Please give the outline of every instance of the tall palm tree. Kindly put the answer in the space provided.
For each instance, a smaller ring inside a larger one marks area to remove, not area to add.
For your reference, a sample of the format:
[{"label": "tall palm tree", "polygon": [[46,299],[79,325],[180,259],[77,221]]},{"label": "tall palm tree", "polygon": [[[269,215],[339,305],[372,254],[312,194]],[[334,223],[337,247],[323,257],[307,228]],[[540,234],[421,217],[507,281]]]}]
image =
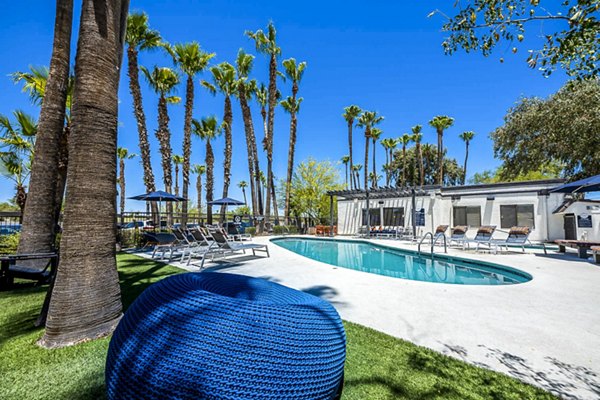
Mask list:
[{"label": "tall palm tree", "polygon": [[202,196],[201,198],[202,190],[202,177],[206,172],[206,166],[202,165],[194,164],[191,169],[191,172],[197,175],[196,184],[197,196],[197,200],[198,216],[200,216],[202,212]]},{"label": "tall palm tree", "polygon": [[[376,164],[376,144],[379,139],[383,133],[382,129],[377,128],[373,128],[370,135],[372,139],[373,149],[372,162],[373,160],[372,170],[372,174],[371,176],[376,178],[378,177],[377,173]],[[376,188],[378,185],[378,180],[373,181],[372,179],[372,187]]]},{"label": "tall palm tree", "polygon": [[125,160],[135,158],[136,154],[129,153],[128,149],[120,146],[117,150],[117,156],[119,160],[119,174],[120,198],[120,206],[121,222],[123,222],[123,217],[125,209],[126,190],[125,173]]},{"label": "tall palm tree", "polygon": [[247,203],[247,201],[245,189],[248,185],[249,184],[245,181],[241,181],[238,183],[238,187],[242,189],[244,199],[244,203]]},{"label": "tall palm tree", "polygon": [[[139,67],[152,89],[159,95],[158,108],[158,128],[156,132],[156,136],[159,142],[162,161],[161,163],[163,171],[163,181],[166,192],[172,193],[172,167],[171,162],[172,158],[171,135],[169,125],[170,120],[167,105],[170,104],[175,104],[180,102],[180,98],[172,95],[176,87],[179,83],[179,76],[173,69],[164,67],[160,68],[155,66],[151,72],[146,67]],[[168,225],[171,225],[172,211],[172,203],[168,201],[167,206]]]},{"label": "tall palm tree", "polygon": [[[184,161],[184,160],[183,156],[179,155],[173,155],[172,158],[173,163],[175,171],[175,175],[174,194],[179,197],[179,175],[180,165],[182,165]],[[179,212],[179,205],[180,204],[176,203],[176,211]]]},{"label": "tall palm tree", "polygon": [[384,118],[383,116],[379,116],[376,111],[364,111],[360,116],[358,120],[357,126],[365,129],[365,153],[364,176],[364,187],[366,191],[368,187],[368,169],[369,147],[369,143],[371,136],[371,132],[374,126],[380,123]]},{"label": "tall palm tree", "polygon": [[[138,135],[140,154],[143,170],[143,178],[145,186],[147,192],[152,192],[156,190],[154,174],[152,168],[150,146],[146,122],[146,118],[143,106],[141,89],[139,79],[139,72],[138,57],[140,52],[145,51],[151,51],[163,46],[162,38],[159,32],[150,28],[148,15],[140,12],[134,12],[128,15],[126,37],[128,66],[129,88],[133,101],[133,109],[137,124]],[[152,203],[153,210],[153,214],[156,214],[156,203]]]},{"label": "tall palm tree", "polygon": [[297,114],[300,109],[300,105],[304,98],[295,99],[291,96],[288,97],[280,103],[285,111],[291,115],[290,126],[290,139],[288,155],[287,178],[285,182],[285,201],[284,212],[285,224],[289,225],[290,207],[291,183],[293,174],[294,158],[296,141],[297,125]]},{"label": "tall palm tree", "polygon": [[[191,128],[192,114],[194,106],[194,80],[195,76],[207,68],[210,60],[215,56],[215,53],[209,53],[202,51],[200,46],[197,42],[178,44],[168,48],[175,62],[186,76],[186,93],[184,119],[183,136],[182,185],[182,197],[188,199],[191,149]],[[188,200],[182,203],[182,211],[181,222],[184,227],[187,223]]]},{"label": "tall palm tree", "polygon": [[[115,252],[116,234],[115,228],[116,212],[116,166],[119,74],[122,58],[128,0],[116,0],[103,3],[101,8],[94,0],[83,0],[80,23],[75,72],[76,79],[73,100],[68,177],[61,245],[61,255],[49,305],[45,334],[40,343],[47,347],[60,347],[105,336],[111,333],[122,315],[122,307]],[[60,131],[64,122],[64,115],[60,115]]]},{"label": "tall palm tree", "polygon": [[396,147],[398,143],[397,139],[390,138],[386,138],[381,140],[381,144],[384,149],[386,157],[385,171],[386,175],[386,186],[389,186],[391,182],[392,163],[393,159],[393,151]]},{"label": "tall palm tree", "polygon": [[348,189],[349,187],[349,180],[348,182],[349,176],[349,166],[350,156],[348,155],[341,157],[341,161],[344,165],[345,167],[345,188]]},{"label": "tall palm tree", "polygon": [[466,182],[467,170],[467,165],[469,152],[469,148],[471,140],[474,138],[475,134],[473,131],[465,131],[459,135],[459,138],[463,140],[465,143],[465,158],[463,170],[463,175],[462,182],[463,186]]},{"label": "tall palm tree", "polygon": [[355,180],[355,189],[360,190],[360,171],[362,170],[363,166],[364,165],[358,164],[354,164],[352,168],[353,172],[353,177]]},{"label": "tall palm tree", "polygon": [[241,107],[247,146],[248,160],[248,167],[250,179],[250,185],[252,208],[252,212],[253,216],[262,215],[263,209],[263,201],[260,189],[259,173],[260,169],[256,139],[251,111],[248,101],[257,90],[257,85],[255,80],[248,81],[248,77],[252,69],[253,65],[254,56],[246,53],[243,49],[239,49],[236,61],[236,67],[238,84],[237,95]]},{"label": "tall palm tree", "polygon": [[[348,128],[348,136],[349,158],[349,166],[350,170],[353,170],[353,147],[352,143],[353,135],[353,126],[356,119],[362,112],[361,108],[355,105],[351,105],[344,108],[344,114],[341,116],[346,120]],[[354,187],[353,178],[350,183],[352,190]]]},{"label": "tall palm tree", "polygon": [[437,184],[442,186],[443,182],[443,156],[444,152],[443,141],[443,134],[445,130],[451,127],[454,123],[454,119],[451,117],[442,115],[438,115],[429,121],[430,126],[436,129],[437,135],[437,149],[438,167]]},{"label": "tall palm tree", "polygon": [[261,183],[262,188],[264,189],[263,198],[265,198],[266,196],[267,200],[270,196],[268,196],[266,192],[267,184],[266,176],[265,176],[263,171],[260,171],[258,175],[259,175],[259,179]]},{"label": "tall palm tree", "polygon": [[297,139],[296,137],[297,129],[297,113],[301,100],[296,97],[299,90],[299,84],[303,77],[306,66],[306,62],[297,63],[293,57],[283,61],[284,73],[286,78],[292,81],[292,96],[287,98],[282,104],[285,110],[290,113],[291,117],[290,130],[290,136],[288,154],[288,163],[286,183],[284,216],[285,216],[286,225],[289,224],[290,205],[291,183],[293,175],[294,163],[295,147]]},{"label": "tall palm tree", "polygon": [[[266,32],[261,29],[254,32],[246,30],[245,34],[255,42],[255,47],[258,52],[269,56],[269,76],[267,106],[268,106],[267,121],[266,147],[267,153],[267,193],[272,196],[274,201],[273,208],[277,209],[275,203],[276,199],[272,167],[273,159],[272,161],[275,107],[277,106],[278,94],[276,82],[277,78],[277,57],[281,55],[281,50],[276,41],[276,30],[273,22],[269,22]],[[265,212],[265,220],[270,220],[270,207],[267,199],[267,206]],[[260,225],[261,232],[264,225]]]},{"label": "tall palm tree", "polygon": [[[236,78],[236,70],[231,64],[224,62],[216,66],[210,68],[213,78],[213,84],[206,81],[202,81],[202,85],[208,89],[211,94],[215,95],[218,89],[224,96],[224,109],[223,122],[225,138],[224,158],[223,198],[227,197],[231,179],[232,147],[232,125],[233,117],[231,100],[231,96],[237,94],[238,81]],[[222,205],[220,213],[220,221],[224,223],[226,209],[226,205]]]},{"label": "tall palm tree", "polygon": [[[59,142],[56,189],[55,202],[55,229],[57,233],[60,228],[58,224],[63,203],[66,186],[66,181],[68,161],[68,140],[71,127],[71,111],[74,82],[74,77],[71,73],[68,80],[64,127]],[[50,70],[44,67],[40,68],[30,67],[30,72],[17,72],[11,75],[15,83],[23,83],[23,91],[28,93],[30,98],[35,105],[41,105],[46,93],[46,87]]]},{"label": "tall palm tree", "polygon": [[205,156],[207,180],[206,185],[207,218],[207,224],[212,224],[212,207],[209,203],[213,201],[214,189],[214,154],[212,148],[211,141],[217,138],[223,132],[223,125],[218,123],[216,117],[210,116],[199,121],[194,119],[192,121],[192,132],[206,142],[206,154]]},{"label": "tall palm tree", "polygon": [[9,118],[0,114],[0,173],[15,183],[15,191],[16,189],[15,202],[21,211],[20,222],[22,222],[23,214],[27,197],[26,182],[30,174],[34,151],[35,142],[38,126],[34,118],[22,111],[13,111],[15,123],[11,122]]},{"label": "tall palm tree", "polygon": [[412,136],[406,133],[397,140],[402,144],[402,158],[403,156],[402,165],[402,177],[401,184],[402,186],[406,186],[407,182],[406,175],[407,163],[406,165],[407,159],[406,151],[407,147],[407,146],[412,140]]},{"label": "tall palm tree", "polygon": [[18,253],[44,253],[54,250],[57,230],[55,216],[57,193],[58,169],[61,145],[61,137],[64,132],[70,70],[71,42],[73,11],[73,0],[57,0],[53,44],[48,78],[44,88],[45,92],[38,122],[38,132],[35,151],[37,155],[35,163],[31,167],[29,186],[30,199],[22,214],[22,225],[18,249]]},{"label": "tall palm tree", "polygon": [[418,162],[419,178],[421,188],[424,184],[425,175],[424,172],[424,168],[423,155],[421,143],[423,134],[422,133],[422,125],[416,125],[411,128],[413,134],[412,139],[415,143]]}]

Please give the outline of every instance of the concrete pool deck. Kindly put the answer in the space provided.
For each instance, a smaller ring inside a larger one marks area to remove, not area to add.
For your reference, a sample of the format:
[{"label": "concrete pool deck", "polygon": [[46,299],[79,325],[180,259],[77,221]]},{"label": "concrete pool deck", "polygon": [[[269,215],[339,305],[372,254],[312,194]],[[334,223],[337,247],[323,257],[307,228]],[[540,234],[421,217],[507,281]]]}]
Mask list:
[{"label": "concrete pool deck", "polygon": [[[498,286],[469,286],[423,282],[394,278],[347,269],[326,264],[301,256],[269,242],[270,238],[258,237],[253,240],[258,243],[269,243],[270,258],[242,256],[232,257],[229,263],[206,263],[203,270],[236,273],[265,278],[324,298],[335,306],[342,318],[483,367],[498,371],[543,388],[565,399],[600,399],[600,266],[577,258],[575,254],[560,255],[551,251],[545,256],[543,252],[494,255],[449,249],[449,254],[469,259],[486,261],[517,268],[532,275],[534,280],[522,284]],[[390,240],[373,240],[374,243],[416,251],[416,245]],[[198,267],[191,266],[188,270],[199,271]],[[175,266],[183,267],[178,262],[171,262]]]}]

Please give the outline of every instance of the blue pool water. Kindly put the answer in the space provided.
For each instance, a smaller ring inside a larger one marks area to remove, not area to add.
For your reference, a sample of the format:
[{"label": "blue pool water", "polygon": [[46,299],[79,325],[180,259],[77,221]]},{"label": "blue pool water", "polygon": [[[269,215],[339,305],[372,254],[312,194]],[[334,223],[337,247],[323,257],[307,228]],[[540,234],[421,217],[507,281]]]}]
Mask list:
[{"label": "blue pool water", "polygon": [[447,256],[436,255],[433,259],[430,255],[420,255],[415,252],[398,250],[365,242],[355,241],[297,238],[279,238],[271,240],[273,243],[298,254],[325,263],[345,268],[392,277],[421,281],[452,284],[475,285],[503,285],[520,283],[529,281],[533,278],[527,273],[514,269],[486,263],[466,261]]}]

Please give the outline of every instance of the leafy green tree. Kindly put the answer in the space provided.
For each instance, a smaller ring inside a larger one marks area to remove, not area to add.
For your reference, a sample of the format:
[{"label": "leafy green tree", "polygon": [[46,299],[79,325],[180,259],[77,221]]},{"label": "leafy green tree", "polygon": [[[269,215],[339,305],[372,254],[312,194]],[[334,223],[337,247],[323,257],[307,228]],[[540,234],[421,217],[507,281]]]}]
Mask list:
[{"label": "leafy green tree", "polygon": [[[218,91],[224,95],[224,106],[223,123],[225,140],[223,173],[224,173],[222,198],[228,197],[228,192],[231,181],[231,175],[232,153],[233,141],[232,128],[233,116],[231,100],[231,96],[237,95],[238,81],[236,75],[236,69],[230,63],[224,62],[210,69],[213,79],[213,84],[206,81],[202,81],[202,85],[206,87],[213,95]],[[226,206],[222,205],[220,212],[220,220],[224,223]]]},{"label": "leafy green tree", "polygon": [[[349,156],[350,158],[349,163],[349,167],[352,172],[353,170],[353,145],[352,141],[353,137],[353,126],[355,121],[359,116],[362,112],[361,108],[355,105],[351,105],[344,108],[344,112],[343,117],[346,120],[348,128],[348,136]],[[350,184],[351,189],[355,188],[354,184],[354,179],[351,179]]]},{"label": "leafy green tree", "polygon": [[131,159],[137,156],[135,154],[129,153],[128,149],[120,146],[117,150],[117,157],[119,160],[119,177],[118,181],[120,188],[120,208],[121,220],[123,220],[123,216],[125,209],[126,190],[125,171],[125,160]]},{"label": "leafy green tree", "polygon": [[528,31],[532,37],[537,36],[542,28],[544,41],[542,48],[528,50],[527,63],[532,68],[537,68],[546,76],[550,75],[558,65],[562,66],[569,75],[581,77],[597,76],[600,70],[598,59],[598,52],[600,45],[600,25],[598,21],[598,9],[600,4],[598,0],[569,0],[550,2],[535,0],[498,0],[494,1],[471,0],[453,3],[458,12],[453,16],[448,16],[437,9],[429,15],[440,14],[447,20],[442,29],[450,35],[442,42],[446,53],[452,54],[461,48],[467,52],[480,51],[485,56],[489,56],[497,45],[503,42],[512,47],[512,52],[517,54],[519,43],[525,41]]},{"label": "leafy green tree", "polygon": [[[194,102],[195,91],[194,80],[195,76],[205,70],[208,66],[210,61],[215,55],[215,53],[208,53],[202,50],[200,45],[196,42],[177,44],[168,48],[169,53],[171,54],[175,62],[187,77],[186,82],[186,92],[183,134],[182,186],[182,197],[188,199],[191,149],[191,125]],[[182,202],[182,225],[187,224],[188,201]]]},{"label": "leafy green tree", "polygon": [[[295,215],[308,218],[317,223],[325,223],[329,221],[330,213],[330,201],[327,192],[331,190],[339,190],[343,189],[343,184],[339,183],[339,177],[338,172],[334,165],[328,161],[318,161],[311,158],[298,164],[293,176],[292,185],[291,208]],[[334,213],[337,208],[334,203]]]},{"label": "leafy green tree", "polygon": [[499,183],[500,182],[512,182],[527,181],[559,178],[563,166],[556,164],[549,163],[539,167],[541,169],[529,171],[513,177],[509,179],[504,178],[506,176],[503,165],[493,170],[485,170],[481,172],[475,173],[471,179],[469,179],[469,183],[474,184]]},{"label": "leafy green tree", "polygon": [[555,94],[545,99],[537,98],[523,98],[504,116],[504,125],[496,129],[491,135],[494,142],[494,152],[496,157],[503,161],[502,178],[508,180],[532,171],[539,170],[548,163],[562,165],[561,175],[570,179],[600,174],[600,142],[598,138],[598,128],[600,124],[600,82],[596,79],[581,81],[575,81],[568,83]]},{"label": "leafy green tree", "polygon": [[459,135],[459,138],[465,142],[465,159],[463,169],[463,174],[464,172],[462,183],[464,185],[466,181],[467,169],[467,165],[469,152],[469,148],[471,140],[474,138],[475,134],[473,131],[465,131]]},{"label": "leafy green tree", "polygon": [[429,121],[429,125],[436,129],[437,135],[437,144],[438,166],[438,177],[437,181],[438,185],[442,185],[444,180],[444,166],[443,159],[445,151],[443,144],[443,135],[445,130],[451,127],[454,123],[454,118],[442,115],[438,115]]},{"label": "leafy green tree", "polygon": [[[214,153],[212,149],[211,141],[217,138],[223,132],[223,125],[218,123],[216,117],[212,116],[208,116],[200,121],[196,120],[192,120],[192,132],[206,142],[206,150],[205,154],[206,172],[207,177],[206,188],[207,216],[207,223],[212,225],[212,207],[208,204],[213,201],[214,189]],[[200,208],[200,201],[199,203],[199,210]]]},{"label": "leafy green tree", "polygon": [[368,187],[368,173],[369,143],[371,138],[371,134],[373,127],[383,121],[384,117],[379,115],[376,111],[364,111],[358,119],[357,127],[364,128],[365,142],[365,152],[364,177],[364,185],[365,191]]}]

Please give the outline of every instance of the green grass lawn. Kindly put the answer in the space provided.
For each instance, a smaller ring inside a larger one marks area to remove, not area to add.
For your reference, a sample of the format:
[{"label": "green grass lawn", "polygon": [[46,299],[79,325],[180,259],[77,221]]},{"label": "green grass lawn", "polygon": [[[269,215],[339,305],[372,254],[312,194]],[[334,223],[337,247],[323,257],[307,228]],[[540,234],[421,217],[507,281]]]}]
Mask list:
[{"label": "green grass lawn", "polygon": [[[550,394],[501,374],[472,366],[429,350],[352,323],[346,323],[348,344],[344,396],[344,400],[418,399],[554,399]],[[104,399],[104,365],[109,339],[102,339],[63,349],[47,350],[38,347],[34,344],[43,332],[33,326],[45,294],[46,287],[24,287],[7,292],[0,292],[0,399]],[[130,255],[118,255],[119,270],[125,308],[151,283],[180,270]]]}]

